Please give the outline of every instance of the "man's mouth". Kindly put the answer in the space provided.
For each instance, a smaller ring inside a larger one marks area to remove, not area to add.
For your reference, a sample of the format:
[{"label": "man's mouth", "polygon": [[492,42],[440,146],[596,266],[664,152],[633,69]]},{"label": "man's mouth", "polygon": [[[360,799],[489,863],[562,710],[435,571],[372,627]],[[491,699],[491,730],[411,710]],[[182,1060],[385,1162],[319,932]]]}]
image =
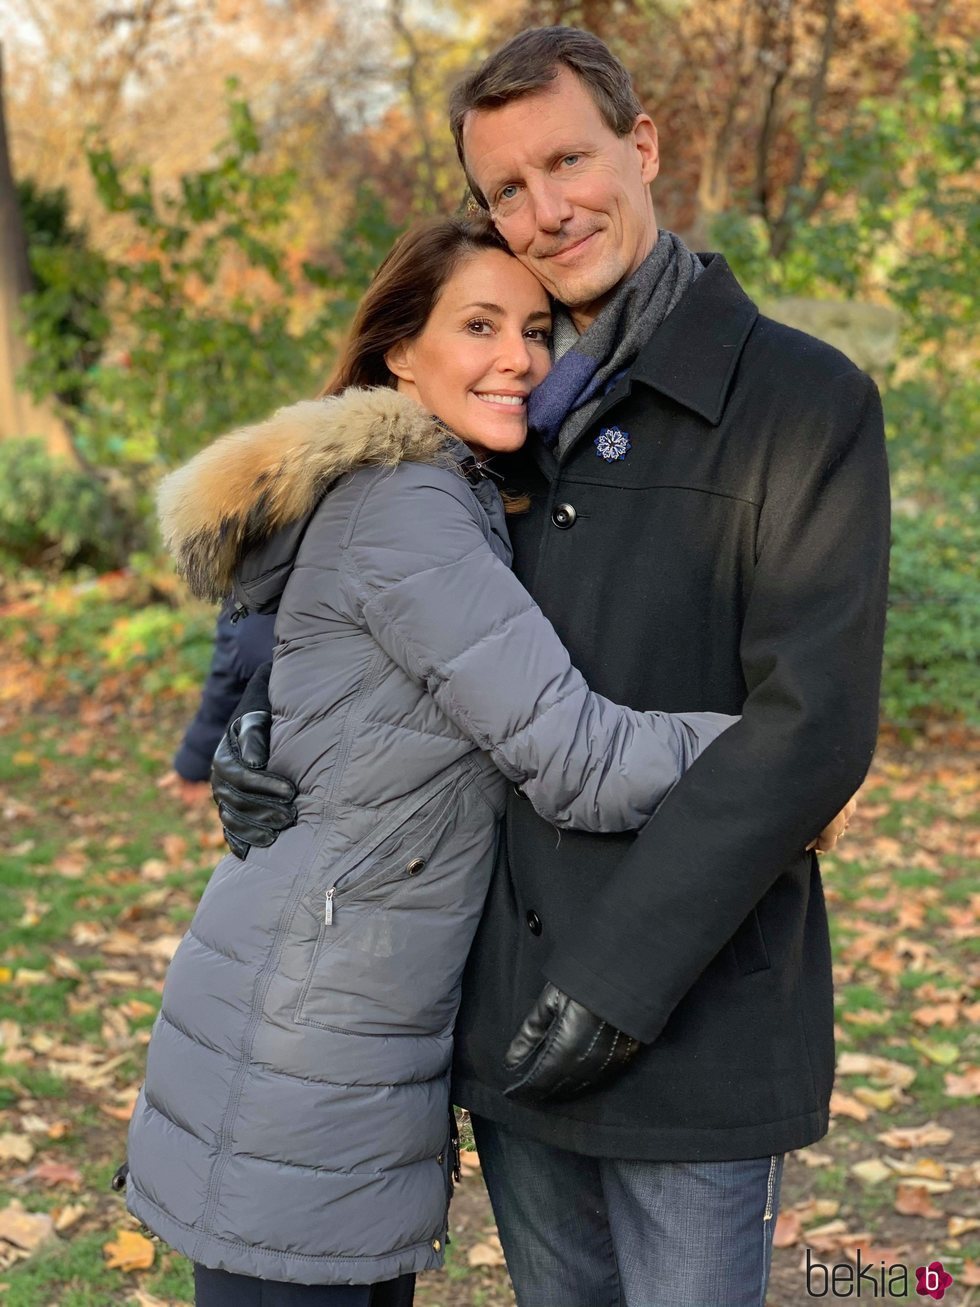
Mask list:
[{"label": "man's mouth", "polygon": [[553,260],[561,261],[565,259],[574,256],[597,232],[593,231],[573,242],[564,246],[553,252],[545,254],[543,257]]}]

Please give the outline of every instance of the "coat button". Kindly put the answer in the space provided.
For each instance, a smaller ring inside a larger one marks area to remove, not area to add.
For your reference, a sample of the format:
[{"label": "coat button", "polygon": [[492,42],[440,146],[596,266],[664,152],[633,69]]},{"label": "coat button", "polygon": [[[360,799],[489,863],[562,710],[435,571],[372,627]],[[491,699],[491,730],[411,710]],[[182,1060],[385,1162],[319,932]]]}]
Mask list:
[{"label": "coat button", "polygon": [[417,857],[410,860],[406,867],[406,871],[408,875],[415,875],[422,871],[426,864],[426,858]]},{"label": "coat button", "polygon": [[537,913],[533,910],[529,910],[526,915],[526,920],[529,930],[536,936],[540,936],[542,932],[542,923]]},{"label": "coat button", "polygon": [[562,529],[567,529],[574,525],[577,518],[577,513],[574,507],[568,503],[561,503],[554,508],[551,519],[555,527]]}]

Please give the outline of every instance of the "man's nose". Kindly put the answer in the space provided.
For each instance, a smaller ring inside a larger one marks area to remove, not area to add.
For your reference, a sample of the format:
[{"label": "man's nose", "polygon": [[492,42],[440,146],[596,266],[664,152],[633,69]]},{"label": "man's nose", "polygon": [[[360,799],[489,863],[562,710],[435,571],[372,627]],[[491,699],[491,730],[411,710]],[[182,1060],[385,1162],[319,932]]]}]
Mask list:
[{"label": "man's nose", "polygon": [[573,207],[559,184],[548,179],[541,179],[529,187],[530,198],[532,203],[536,227],[541,231],[556,232],[573,217]]}]

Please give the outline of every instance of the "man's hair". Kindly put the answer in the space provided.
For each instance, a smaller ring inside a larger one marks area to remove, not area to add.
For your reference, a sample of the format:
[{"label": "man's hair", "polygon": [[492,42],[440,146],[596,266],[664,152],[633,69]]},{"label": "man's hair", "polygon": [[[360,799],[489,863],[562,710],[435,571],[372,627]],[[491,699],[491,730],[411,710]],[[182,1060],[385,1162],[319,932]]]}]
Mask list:
[{"label": "man's hair", "polygon": [[468,112],[498,108],[548,87],[565,66],[582,80],[607,126],[618,136],[624,136],[632,130],[636,117],[643,112],[626,68],[600,38],[577,27],[553,26],[526,30],[518,34],[489,56],[479,68],[456,85],[450,97],[449,109],[450,125],[459,159],[474,196],[481,207],[488,208],[487,201],[466,168],[463,146],[463,125]]}]

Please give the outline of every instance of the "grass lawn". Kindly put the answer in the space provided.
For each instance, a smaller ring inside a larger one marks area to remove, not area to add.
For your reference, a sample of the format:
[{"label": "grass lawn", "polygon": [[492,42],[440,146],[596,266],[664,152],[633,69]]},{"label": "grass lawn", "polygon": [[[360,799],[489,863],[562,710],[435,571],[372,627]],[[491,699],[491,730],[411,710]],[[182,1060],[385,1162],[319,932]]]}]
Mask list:
[{"label": "grass lawn", "polygon": [[[191,1303],[189,1266],[162,1243],[144,1239],[107,1182],[124,1153],[125,1133],[167,964],[223,845],[210,804],[188,809],[158,785],[195,700],[195,687],[206,659],[210,616],[199,610],[148,618],[124,589],[89,600],[69,588],[6,607],[12,649],[0,678],[0,806],[4,829],[0,868],[0,1300],[8,1307],[92,1307]],[[906,745],[884,743],[864,791],[862,809],[840,854],[823,860],[833,923],[838,1005],[839,1067],[832,1128],[826,1139],[787,1160],[769,1307],[808,1303],[804,1258],[809,1247],[811,1265],[872,1265],[878,1278],[908,1266],[910,1292],[887,1301],[917,1303],[915,1267],[938,1259],[954,1277],[949,1302],[966,1307],[980,1286],[980,1123],[975,1110],[980,1077],[977,1041],[978,893],[977,747],[966,735],[936,733]],[[420,1278],[419,1307],[499,1307],[513,1302],[474,1155],[453,1207],[453,1240],[446,1272]]]}]

